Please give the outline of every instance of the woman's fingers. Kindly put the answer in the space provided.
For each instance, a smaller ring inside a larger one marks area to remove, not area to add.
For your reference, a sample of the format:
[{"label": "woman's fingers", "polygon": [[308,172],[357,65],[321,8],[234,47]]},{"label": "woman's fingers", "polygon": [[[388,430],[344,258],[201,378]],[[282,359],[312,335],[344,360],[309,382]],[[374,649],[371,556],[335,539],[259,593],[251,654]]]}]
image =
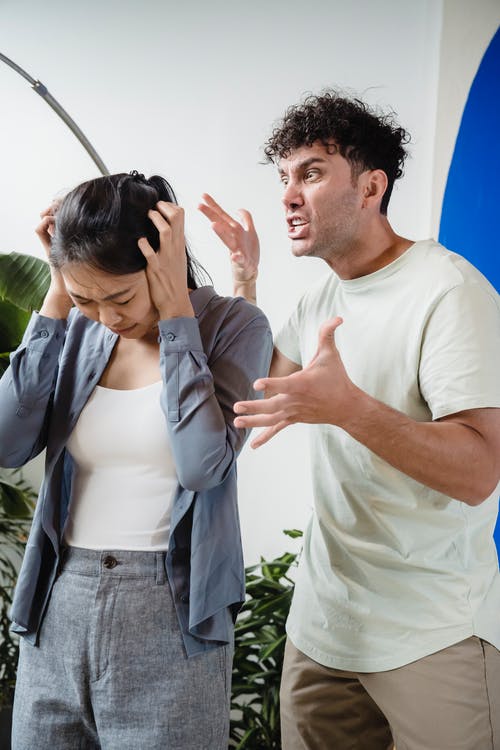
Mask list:
[{"label": "woman's fingers", "polygon": [[158,263],[157,253],[154,250],[146,238],[142,237],[143,238],[139,238],[138,243],[139,248],[146,259],[149,265],[153,263]]},{"label": "woman's fingers", "polygon": [[50,254],[51,242],[51,237],[53,236],[54,226],[54,220],[52,215],[45,215],[35,229],[35,233],[39,238],[43,246],[48,258]]},{"label": "woman's fingers", "polygon": [[147,265],[145,269],[152,301],[158,311],[161,320],[172,317],[185,316],[192,317],[194,313],[189,298],[187,283],[187,261],[185,248],[184,227],[184,210],[175,204],[160,200],[148,213],[148,217],[159,232],[160,244],[159,248],[156,252],[145,237],[138,239],[138,247],[146,259]]},{"label": "woman's fingers", "polygon": [[156,204],[156,208],[149,211],[148,216],[154,225],[158,230],[160,238],[160,246],[157,254],[161,262],[161,258],[168,258],[170,263],[173,257],[181,256],[184,264],[185,260],[184,214],[184,210],[175,204],[161,201]]}]

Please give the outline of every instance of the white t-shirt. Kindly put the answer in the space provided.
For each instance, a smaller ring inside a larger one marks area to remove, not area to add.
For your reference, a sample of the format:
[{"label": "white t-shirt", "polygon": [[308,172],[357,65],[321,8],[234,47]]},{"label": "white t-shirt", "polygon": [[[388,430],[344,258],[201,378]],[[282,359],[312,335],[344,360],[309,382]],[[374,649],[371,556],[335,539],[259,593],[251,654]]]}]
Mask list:
[{"label": "white t-shirt", "polygon": [[93,549],[166,550],[168,546],[173,495],[177,485],[177,478],[167,430],[166,420],[160,405],[161,381],[147,386],[131,390],[116,390],[97,386],[83,410],[68,441],[67,447],[75,463],[75,467],[68,518],[64,529],[64,538],[67,545]]},{"label": "white t-shirt", "polygon": [[[500,648],[500,578],[496,550],[492,536],[498,509],[498,492],[475,508],[421,485],[387,463],[340,428],[329,425],[311,426],[314,509],[306,533],[287,630],[294,645],[318,663],[345,670],[373,672],[396,668],[476,634]],[[370,395],[418,421],[428,421],[464,410],[483,407],[500,407],[500,310],[498,294],[482,275],[464,259],[431,240],[417,242],[391,264],[369,276],[343,281],[332,272],[303,297],[292,317],[277,336],[276,347],[291,360],[305,366],[316,352],[319,328],[327,319],[340,315],[345,321],[335,332],[335,341],[348,374],[354,383]]]}]

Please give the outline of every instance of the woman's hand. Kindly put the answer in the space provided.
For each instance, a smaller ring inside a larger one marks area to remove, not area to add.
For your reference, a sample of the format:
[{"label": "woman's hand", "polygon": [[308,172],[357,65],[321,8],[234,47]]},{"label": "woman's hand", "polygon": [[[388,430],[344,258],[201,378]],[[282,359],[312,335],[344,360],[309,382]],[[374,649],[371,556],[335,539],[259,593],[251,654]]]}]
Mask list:
[{"label": "woman's hand", "polygon": [[49,317],[60,319],[65,319],[69,313],[73,303],[67,292],[63,278],[60,271],[53,267],[50,259],[51,241],[54,234],[55,224],[54,216],[59,205],[59,201],[55,201],[40,214],[41,218],[40,224],[36,227],[35,232],[39,238],[44,248],[49,264],[51,276],[50,285],[41,308],[40,313]]},{"label": "woman's hand", "polygon": [[242,221],[236,221],[208,194],[202,194],[203,202],[197,207],[211,222],[212,229],[229,249],[233,280],[233,292],[235,296],[242,296],[252,302],[256,302],[256,283],[260,254],[259,242],[251,214],[242,208],[238,212]]},{"label": "woman's hand", "polygon": [[156,209],[152,209],[147,213],[150,219],[158,230],[160,238],[160,244],[159,251],[155,252],[145,237],[138,240],[138,245],[147,262],[146,273],[152,301],[158,311],[161,320],[176,317],[194,317],[194,313],[189,297],[189,291],[187,287],[187,262],[185,246],[184,225],[184,210],[177,205],[163,201],[156,203]]}]

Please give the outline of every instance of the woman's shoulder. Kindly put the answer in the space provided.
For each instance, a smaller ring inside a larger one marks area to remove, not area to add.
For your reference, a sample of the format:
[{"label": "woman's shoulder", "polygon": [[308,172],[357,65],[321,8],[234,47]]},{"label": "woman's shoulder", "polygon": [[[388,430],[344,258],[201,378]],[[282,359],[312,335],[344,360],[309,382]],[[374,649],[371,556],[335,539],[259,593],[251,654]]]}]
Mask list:
[{"label": "woman's shoulder", "polygon": [[269,323],[263,311],[257,306],[249,302],[242,297],[231,297],[218,295],[214,287],[199,287],[191,293],[191,299],[196,316],[200,322],[211,319],[215,324],[223,321],[227,324],[231,322],[242,327],[252,324],[259,325],[269,328]]}]

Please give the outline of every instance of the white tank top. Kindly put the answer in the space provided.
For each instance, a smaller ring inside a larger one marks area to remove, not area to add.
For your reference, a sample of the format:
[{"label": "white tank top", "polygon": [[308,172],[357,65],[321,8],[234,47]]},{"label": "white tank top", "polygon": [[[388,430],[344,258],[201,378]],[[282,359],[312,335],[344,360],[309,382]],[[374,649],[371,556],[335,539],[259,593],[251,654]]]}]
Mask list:
[{"label": "white tank top", "polygon": [[84,408],[66,445],[75,465],[68,519],[64,531],[64,539],[67,545],[95,549],[167,550],[173,494],[177,485],[176,471],[170,447],[165,417],[160,406],[161,381],[135,390],[116,390],[97,386]]}]

